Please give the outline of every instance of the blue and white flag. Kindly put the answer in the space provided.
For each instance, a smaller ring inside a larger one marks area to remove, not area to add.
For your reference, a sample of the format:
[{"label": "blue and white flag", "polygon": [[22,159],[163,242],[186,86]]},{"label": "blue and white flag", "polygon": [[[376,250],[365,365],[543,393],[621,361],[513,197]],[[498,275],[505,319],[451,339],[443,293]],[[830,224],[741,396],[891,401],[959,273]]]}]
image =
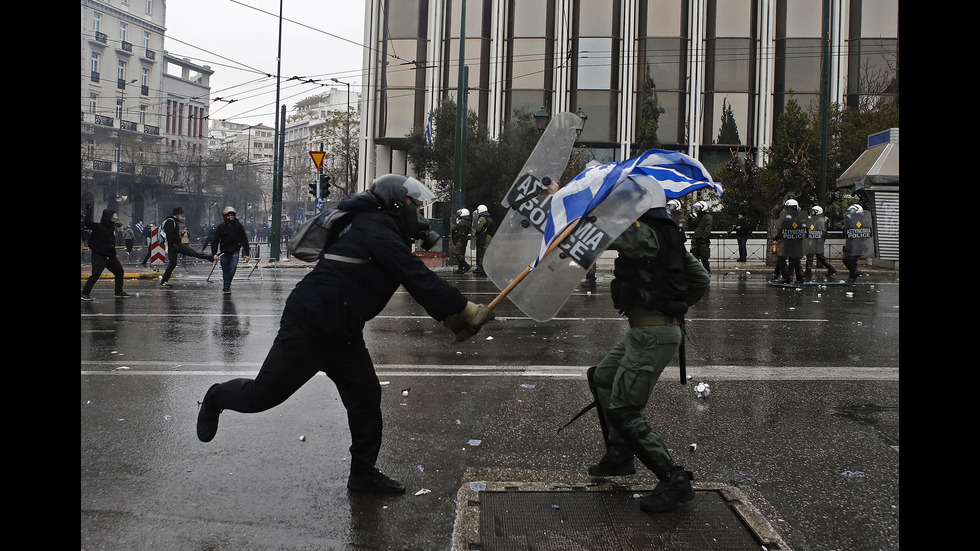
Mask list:
[{"label": "blue and white flag", "polygon": [[533,266],[537,267],[556,238],[571,224],[576,223],[583,217],[587,215],[607,197],[613,189],[628,178],[644,187],[657,185],[663,188],[666,198],[677,198],[697,190],[709,187],[718,194],[722,194],[721,184],[712,181],[710,175],[700,162],[682,153],[657,149],[651,149],[636,157],[617,163],[612,163],[586,168],[563,188],[554,194],[544,228],[541,248]]},{"label": "blue and white flag", "polygon": [[432,147],[432,117],[433,116],[429,115],[427,121],[424,133],[425,137],[425,147],[428,148]]}]

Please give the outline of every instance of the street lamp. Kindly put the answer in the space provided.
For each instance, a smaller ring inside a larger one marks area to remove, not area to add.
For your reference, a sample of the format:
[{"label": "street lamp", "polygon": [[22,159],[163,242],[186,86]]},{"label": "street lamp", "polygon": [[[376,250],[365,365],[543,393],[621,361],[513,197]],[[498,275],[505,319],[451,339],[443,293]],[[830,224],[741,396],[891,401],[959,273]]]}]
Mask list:
[{"label": "street lamp", "polygon": [[339,84],[344,84],[347,88],[347,106],[345,115],[345,153],[346,157],[345,162],[345,172],[346,176],[345,187],[345,192],[348,196],[350,193],[350,181],[351,177],[350,168],[350,139],[349,128],[350,122],[349,118],[350,114],[350,83],[342,82],[335,78],[331,78],[332,81]]},{"label": "street lamp", "polygon": [[546,128],[548,124],[550,119],[550,115],[543,105],[536,113],[535,111],[534,115],[535,123],[537,128],[540,133],[543,133]]},{"label": "street lamp", "polygon": [[123,125],[124,103],[125,88],[130,84],[138,82],[138,78],[127,81],[119,78],[117,86],[120,90],[120,98],[118,101],[118,113],[119,127],[117,131],[116,166],[116,201],[124,201],[126,197],[120,195],[120,169],[122,157],[121,145],[121,141]]},{"label": "street lamp", "polygon": [[577,137],[581,135],[588,117],[586,113],[581,109],[583,108],[579,107],[575,114],[580,118],[581,122],[577,129],[576,128],[576,133]]}]

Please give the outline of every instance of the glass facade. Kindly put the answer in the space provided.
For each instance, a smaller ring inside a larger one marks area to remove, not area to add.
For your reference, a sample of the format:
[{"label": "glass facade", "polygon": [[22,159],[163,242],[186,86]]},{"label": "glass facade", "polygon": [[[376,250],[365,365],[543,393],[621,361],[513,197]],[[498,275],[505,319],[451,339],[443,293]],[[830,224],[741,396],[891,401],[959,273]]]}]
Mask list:
[{"label": "glass facade", "polygon": [[[831,42],[831,102],[854,107],[898,100],[898,0],[839,0],[832,3],[830,17],[825,17],[823,1],[809,0],[465,0],[465,64],[468,68],[467,105],[495,135],[516,110],[535,112],[543,106],[550,112],[583,110],[589,118],[579,141],[603,156],[632,154],[642,114],[638,108],[646,94],[655,93],[660,112],[657,135],[662,147],[695,155],[711,169],[728,160],[732,148],[759,152],[768,147],[775,121],[791,96],[805,109],[817,109],[822,89],[824,36]],[[429,110],[445,97],[455,97],[458,87],[460,20],[464,0],[367,0],[378,16],[376,59],[373,67],[383,68],[373,85],[377,100],[372,102],[374,135],[368,138],[395,148],[412,128],[423,125]],[[830,31],[824,32],[824,19],[830,22]]]}]

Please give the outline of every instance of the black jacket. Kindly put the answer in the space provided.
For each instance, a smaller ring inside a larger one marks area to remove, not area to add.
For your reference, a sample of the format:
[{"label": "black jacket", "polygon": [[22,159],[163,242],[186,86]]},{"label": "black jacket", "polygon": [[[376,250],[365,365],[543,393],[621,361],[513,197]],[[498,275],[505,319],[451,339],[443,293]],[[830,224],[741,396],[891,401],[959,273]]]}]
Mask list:
[{"label": "black jacket", "polygon": [[436,274],[411,252],[409,240],[394,218],[380,209],[377,201],[370,192],[363,192],[340,201],[338,208],[355,212],[349,227],[324,253],[370,261],[365,263],[353,263],[330,259],[321,259],[312,271],[299,282],[287,299],[283,315],[313,334],[326,339],[349,341],[360,341],[364,324],[382,311],[399,286],[403,286],[437,322],[462,311],[467,301],[460,292]]},{"label": "black jacket", "polygon": [[92,253],[111,258],[116,257],[116,245],[115,226],[111,220],[116,211],[109,209],[104,209],[100,222],[94,222],[90,220],[86,220],[82,222],[82,226],[90,230],[91,234],[88,240],[88,246]]},{"label": "black jacket", "polygon": [[165,232],[168,249],[168,251],[173,251],[181,244],[180,227],[180,222],[172,215],[164,219],[165,220],[161,225],[161,230]]},{"label": "black jacket", "polygon": [[242,249],[245,256],[251,256],[249,243],[244,227],[238,219],[219,223],[210,237],[211,255],[217,255],[219,250],[224,254],[232,254]]}]

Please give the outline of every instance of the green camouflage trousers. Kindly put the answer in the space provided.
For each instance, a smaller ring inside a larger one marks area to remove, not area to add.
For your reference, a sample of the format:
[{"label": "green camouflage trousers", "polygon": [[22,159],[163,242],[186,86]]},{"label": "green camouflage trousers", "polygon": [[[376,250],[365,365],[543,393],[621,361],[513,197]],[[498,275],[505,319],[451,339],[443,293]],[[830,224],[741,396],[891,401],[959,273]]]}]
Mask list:
[{"label": "green camouflage trousers", "polygon": [[653,389],[666,365],[678,351],[682,336],[681,328],[677,325],[660,325],[656,326],[639,326],[630,328],[625,337],[610,350],[598,365],[593,376],[596,387],[596,395],[608,428],[607,440],[608,444],[627,446],[652,471],[659,476],[667,473],[673,462],[665,444],[660,435],[653,430],[643,414]]}]

